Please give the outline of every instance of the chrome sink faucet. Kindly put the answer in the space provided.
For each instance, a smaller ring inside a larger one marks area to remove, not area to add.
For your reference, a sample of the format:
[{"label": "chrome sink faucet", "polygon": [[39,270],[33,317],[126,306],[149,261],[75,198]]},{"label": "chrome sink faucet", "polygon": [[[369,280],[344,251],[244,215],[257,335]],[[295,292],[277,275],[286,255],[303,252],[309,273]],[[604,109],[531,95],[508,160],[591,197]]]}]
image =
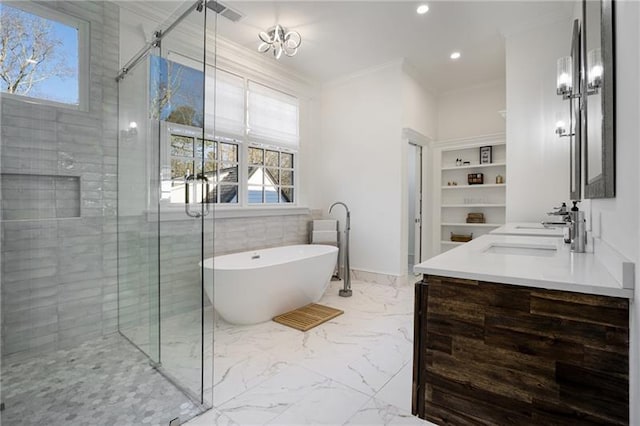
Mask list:
[{"label": "chrome sink faucet", "polygon": [[570,215],[565,202],[564,201],[560,207],[555,207],[553,211],[546,214],[552,216],[561,216],[563,221],[554,220],[556,221],[543,221],[542,224],[543,226],[547,227],[555,225],[558,226],[564,226],[568,225],[571,221]]},{"label": "chrome sink faucet", "polygon": [[572,223],[570,212],[568,211],[566,203],[563,202],[560,207],[555,207],[553,211],[546,214],[552,216],[558,216],[562,217],[562,221],[543,221],[542,224],[545,228],[554,227],[563,227],[563,238],[565,243],[571,243],[571,233],[570,231]]}]

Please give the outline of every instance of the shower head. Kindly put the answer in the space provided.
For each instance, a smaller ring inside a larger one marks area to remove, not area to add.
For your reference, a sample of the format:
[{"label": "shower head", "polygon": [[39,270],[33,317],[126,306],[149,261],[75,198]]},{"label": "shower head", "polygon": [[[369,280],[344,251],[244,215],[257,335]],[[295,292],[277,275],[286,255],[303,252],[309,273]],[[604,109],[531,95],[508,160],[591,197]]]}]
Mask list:
[{"label": "shower head", "polygon": [[205,5],[206,3],[207,8],[220,15],[228,19],[233,22],[237,22],[244,18],[242,14],[215,0],[205,0]]}]

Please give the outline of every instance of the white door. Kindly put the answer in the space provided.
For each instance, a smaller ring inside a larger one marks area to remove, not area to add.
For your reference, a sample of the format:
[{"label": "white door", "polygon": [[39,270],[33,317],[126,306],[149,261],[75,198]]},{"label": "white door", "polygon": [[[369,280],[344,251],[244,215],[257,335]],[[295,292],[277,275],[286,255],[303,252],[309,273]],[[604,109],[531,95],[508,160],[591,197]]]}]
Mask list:
[{"label": "white door", "polygon": [[409,236],[408,259],[409,273],[413,273],[413,266],[421,262],[422,230],[422,147],[410,143],[408,159],[409,179],[409,204],[408,208],[409,212]]}]

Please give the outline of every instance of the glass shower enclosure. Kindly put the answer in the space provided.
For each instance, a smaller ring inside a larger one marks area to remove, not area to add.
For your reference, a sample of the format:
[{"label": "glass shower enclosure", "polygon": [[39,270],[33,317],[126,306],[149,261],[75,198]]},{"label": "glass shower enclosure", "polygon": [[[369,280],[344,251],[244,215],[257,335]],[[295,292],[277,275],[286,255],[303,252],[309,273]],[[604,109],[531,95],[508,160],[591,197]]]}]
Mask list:
[{"label": "glass shower enclosure", "polygon": [[156,370],[204,408],[212,407],[213,361],[213,310],[204,289],[204,283],[203,260],[213,254],[213,209],[210,202],[215,189],[215,145],[213,112],[206,107],[214,95],[216,15],[204,1],[185,2],[154,34],[152,40],[126,64],[118,77],[119,102],[118,181],[118,331],[146,355]]}]

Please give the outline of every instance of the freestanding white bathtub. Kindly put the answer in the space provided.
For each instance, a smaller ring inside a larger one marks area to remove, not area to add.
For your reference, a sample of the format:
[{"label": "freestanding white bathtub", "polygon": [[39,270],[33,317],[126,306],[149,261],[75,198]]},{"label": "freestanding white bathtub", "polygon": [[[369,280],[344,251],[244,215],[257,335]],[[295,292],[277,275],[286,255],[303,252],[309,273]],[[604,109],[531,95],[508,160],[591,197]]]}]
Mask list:
[{"label": "freestanding white bathtub", "polygon": [[254,324],[270,320],[278,315],[319,300],[328,287],[337,259],[338,247],[325,245],[293,245],[218,256],[204,260],[204,288],[214,307],[225,321],[235,324]]}]

